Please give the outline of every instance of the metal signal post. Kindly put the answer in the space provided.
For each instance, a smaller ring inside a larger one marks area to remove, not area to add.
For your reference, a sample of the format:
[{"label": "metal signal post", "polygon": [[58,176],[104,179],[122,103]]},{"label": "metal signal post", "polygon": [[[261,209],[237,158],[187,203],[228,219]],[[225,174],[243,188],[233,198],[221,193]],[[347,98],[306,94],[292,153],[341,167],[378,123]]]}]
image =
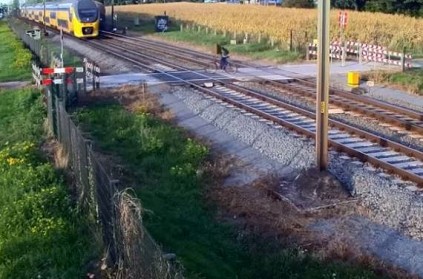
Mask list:
[{"label": "metal signal post", "polygon": [[326,170],[328,166],[328,127],[329,81],[329,20],[330,0],[318,0],[318,51],[317,55],[318,63],[317,80],[316,125],[316,149],[317,165],[320,170]]}]

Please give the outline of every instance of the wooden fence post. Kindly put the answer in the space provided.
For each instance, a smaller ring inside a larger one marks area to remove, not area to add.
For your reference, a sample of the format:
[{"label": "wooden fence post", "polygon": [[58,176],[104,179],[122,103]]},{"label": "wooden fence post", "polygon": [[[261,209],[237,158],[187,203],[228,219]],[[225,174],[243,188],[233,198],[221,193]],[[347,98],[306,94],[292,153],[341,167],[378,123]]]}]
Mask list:
[{"label": "wooden fence post", "polygon": [[403,73],[405,70],[405,55],[406,49],[404,46],[403,49],[401,56],[401,67]]},{"label": "wooden fence post", "polygon": [[292,51],[293,49],[293,31],[291,28],[290,33],[290,41],[289,50]]}]

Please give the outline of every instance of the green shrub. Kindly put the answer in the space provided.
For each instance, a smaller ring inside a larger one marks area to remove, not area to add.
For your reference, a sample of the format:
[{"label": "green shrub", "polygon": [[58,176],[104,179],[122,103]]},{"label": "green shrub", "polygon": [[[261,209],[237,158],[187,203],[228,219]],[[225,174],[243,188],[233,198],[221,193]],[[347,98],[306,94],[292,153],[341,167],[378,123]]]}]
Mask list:
[{"label": "green shrub", "polygon": [[0,278],[82,278],[86,271],[85,267],[88,261],[96,257],[98,250],[94,247],[94,243],[85,217],[77,215],[62,178],[50,163],[46,162],[40,154],[39,147],[43,138],[42,124],[45,116],[42,104],[42,96],[39,92],[27,90],[0,92]]}]

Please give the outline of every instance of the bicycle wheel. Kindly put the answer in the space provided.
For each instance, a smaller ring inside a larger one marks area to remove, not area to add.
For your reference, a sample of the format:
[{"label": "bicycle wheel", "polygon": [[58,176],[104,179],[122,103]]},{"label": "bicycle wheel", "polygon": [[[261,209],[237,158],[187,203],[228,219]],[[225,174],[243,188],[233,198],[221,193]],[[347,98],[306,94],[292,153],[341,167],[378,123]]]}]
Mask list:
[{"label": "bicycle wheel", "polygon": [[229,64],[225,67],[225,71],[228,73],[235,73],[237,72],[237,68],[236,65],[235,65],[231,63],[227,63]]},{"label": "bicycle wheel", "polygon": [[217,64],[215,62],[211,62],[209,63],[208,63],[205,69],[206,72],[209,73],[215,73],[218,69]]}]

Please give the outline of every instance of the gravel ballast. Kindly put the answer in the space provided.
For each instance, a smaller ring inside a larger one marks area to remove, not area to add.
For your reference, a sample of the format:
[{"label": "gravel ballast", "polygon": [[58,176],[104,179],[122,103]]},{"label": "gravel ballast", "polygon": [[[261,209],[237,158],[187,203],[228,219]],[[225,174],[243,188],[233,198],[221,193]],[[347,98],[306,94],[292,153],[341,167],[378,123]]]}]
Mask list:
[{"label": "gravel ballast", "polygon": [[[336,114],[331,114],[330,118],[337,121],[351,125],[385,138],[394,141],[421,151],[423,152],[423,142],[415,138],[410,137],[409,133],[405,133],[400,131],[390,129],[387,127],[381,126],[379,121],[370,117],[360,117],[347,113],[340,113]],[[284,95],[283,93],[274,91],[268,88],[249,83],[246,83],[242,85],[244,86],[263,93],[298,107],[314,112],[315,110],[315,103],[308,100],[302,100],[292,95]]]},{"label": "gravel ballast", "polygon": [[[423,240],[423,191],[412,191],[417,189],[413,183],[403,181],[364,164],[346,156],[335,152],[331,152],[329,170],[334,175],[346,186],[352,195],[360,197],[363,205],[370,209],[370,216],[375,222],[389,226],[413,238]],[[228,108],[223,105],[204,97],[202,94],[186,88],[180,88],[173,91],[174,95],[183,100],[189,108],[203,118],[245,143],[250,145],[264,154],[297,171],[315,166],[315,155],[314,142],[298,135],[283,128],[273,126],[252,117],[241,111]]]}]

